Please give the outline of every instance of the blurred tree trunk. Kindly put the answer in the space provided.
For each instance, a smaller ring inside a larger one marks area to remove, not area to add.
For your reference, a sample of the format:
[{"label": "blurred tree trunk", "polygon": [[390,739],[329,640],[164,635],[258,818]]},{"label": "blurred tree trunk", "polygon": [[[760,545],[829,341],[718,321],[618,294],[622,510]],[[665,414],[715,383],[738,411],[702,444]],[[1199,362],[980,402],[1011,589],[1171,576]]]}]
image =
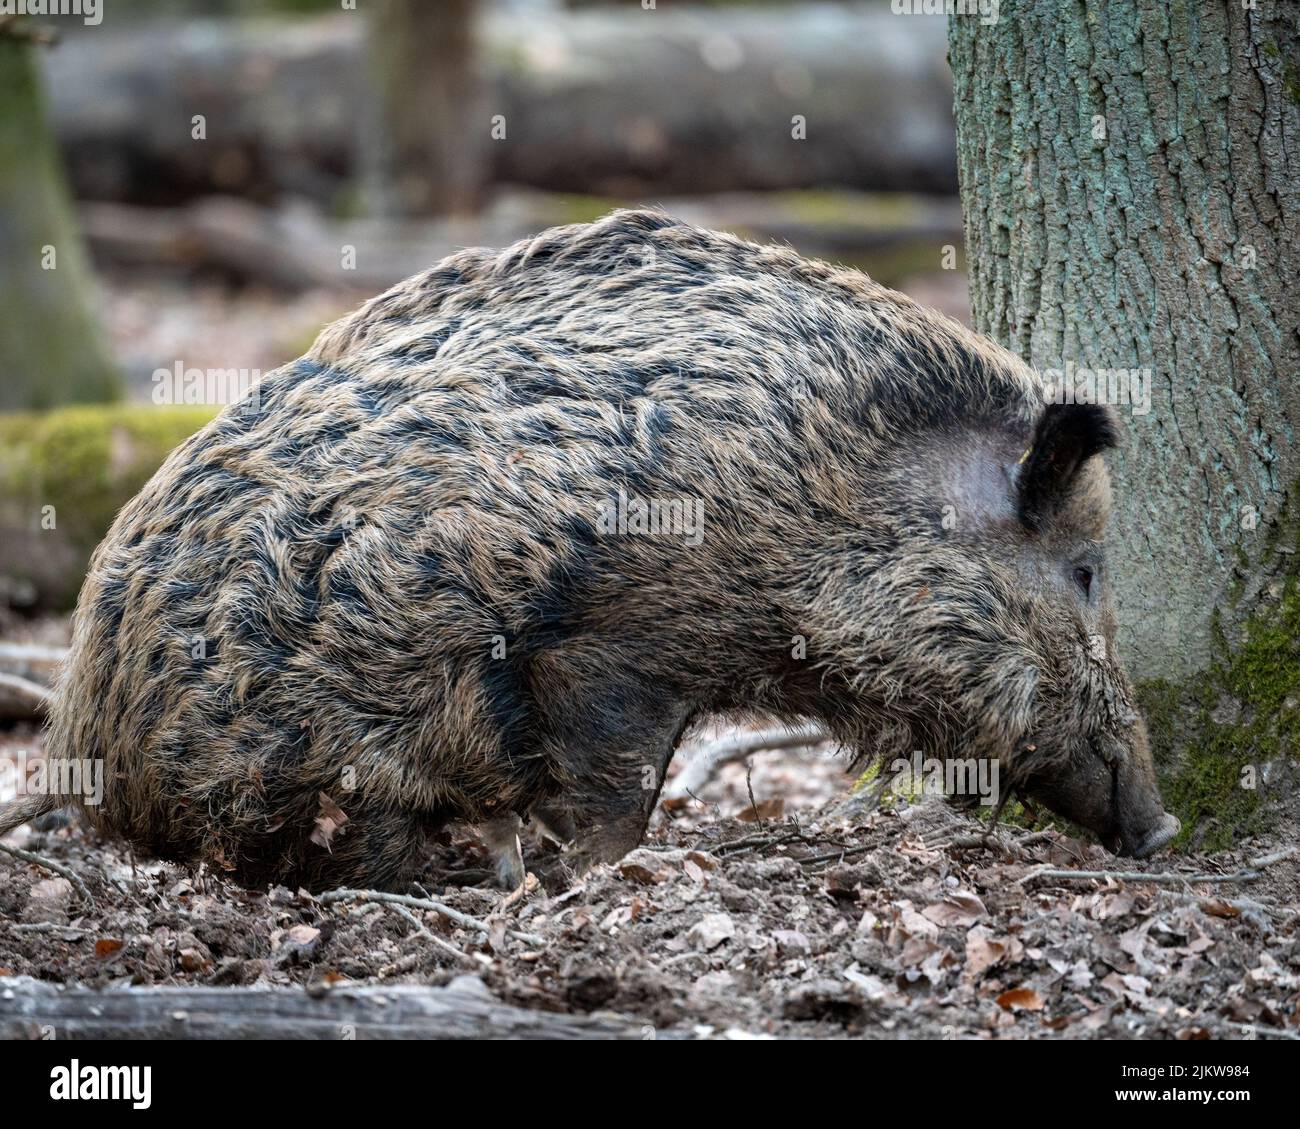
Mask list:
[{"label": "blurred tree trunk", "polygon": [[65,402],[113,399],[118,389],[115,372],[102,345],[88,305],[89,276],[40,92],[33,47],[14,35],[16,26],[8,23],[0,32],[0,312],[0,410],[44,408]]},{"label": "blurred tree trunk", "polygon": [[[1117,497],[1107,548],[1127,666],[1141,679],[1158,749],[1187,768],[1201,754],[1218,758],[1173,786],[1184,817],[1240,830],[1257,797],[1243,797],[1236,770],[1300,754],[1300,602],[1298,581],[1300,370],[1300,6],[1236,0],[1136,0],[1132,3],[1067,5],[1005,0],[995,25],[960,16],[949,19],[963,205],[976,327],[1045,369],[1150,369],[1151,410],[1120,404],[1127,447],[1113,458]],[[1219,794],[1197,792],[1214,772],[1223,775]]]},{"label": "blurred tree trunk", "polygon": [[396,217],[434,216],[470,212],[478,207],[485,177],[485,150],[490,124],[483,112],[474,34],[475,0],[439,0],[435,3],[413,3],[406,0],[377,0],[371,5],[368,50],[369,75],[373,91],[372,123],[363,144],[368,194],[376,213]]}]

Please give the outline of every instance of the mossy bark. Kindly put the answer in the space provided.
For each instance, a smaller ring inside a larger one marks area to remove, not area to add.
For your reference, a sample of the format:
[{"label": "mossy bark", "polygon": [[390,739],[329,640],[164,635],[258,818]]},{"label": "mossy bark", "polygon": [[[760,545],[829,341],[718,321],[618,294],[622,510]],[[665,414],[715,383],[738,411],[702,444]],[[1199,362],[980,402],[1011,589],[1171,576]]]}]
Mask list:
[{"label": "mossy bark", "polygon": [[18,40],[0,37],[0,311],[0,410],[44,408],[73,401],[112,400],[119,390],[115,370],[102,346],[88,303],[88,272],[50,130],[47,126],[32,47]]},{"label": "mossy bark", "polygon": [[1113,458],[1117,492],[1107,554],[1121,619],[1121,648],[1142,689],[1170,803],[1195,841],[1222,842],[1254,826],[1266,788],[1243,788],[1242,780],[1277,773],[1295,757],[1300,676],[1296,618],[1297,428],[1300,423],[1300,102],[1288,77],[1300,72],[1300,6],[1263,3],[1252,9],[1234,0],[1145,0],[1106,4],[1004,0],[996,25],[961,16],[950,18],[950,47],[973,310],[977,327],[1044,369],[1147,369],[1151,394],[1149,413],[1121,404],[1127,446]]},{"label": "mossy bark", "polygon": [[202,426],[216,413],[213,407],[158,408],[146,405],[85,406],[37,414],[0,414],[0,597],[17,604],[64,610],[74,602],[91,555],[123,504],[136,494],[173,448]]}]

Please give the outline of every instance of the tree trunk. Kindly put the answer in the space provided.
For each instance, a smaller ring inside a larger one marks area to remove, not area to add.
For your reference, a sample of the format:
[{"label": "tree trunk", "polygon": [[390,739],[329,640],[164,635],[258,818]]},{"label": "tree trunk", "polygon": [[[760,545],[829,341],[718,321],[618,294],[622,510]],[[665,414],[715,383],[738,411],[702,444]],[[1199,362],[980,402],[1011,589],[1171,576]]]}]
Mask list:
[{"label": "tree trunk", "polygon": [[1149,374],[1150,403],[1120,403],[1127,447],[1111,459],[1117,486],[1108,550],[1127,665],[1140,680],[1173,801],[1198,837],[1253,826],[1260,794],[1242,785],[1244,770],[1270,762],[1290,765],[1300,743],[1300,597],[1297,593],[1300,389],[1300,7],[1260,0],[1154,0],[1073,4],[1004,0],[995,24],[960,15],[949,18],[961,189],[965,208],[973,311],[978,328],[1068,384],[1103,368]]},{"label": "tree trunk", "polygon": [[474,29],[475,0],[441,0],[437,3],[411,3],[406,0],[377,0],[370,15],[368,60],[374,92],[373,120],[362,144],[372,205],[378,214],[391,217],[436,216],[476,210],[486,173],[484,156],[491,123],[482,109]]},{"label": "tree trunk", "polygon": [[111,399],[118,391],[114,369],[100,344],[97,328],[87,306],[88,272],[71,213],[51,131],[47,128],[32,47],[16,38],[0,35],[0,307],[4,328],[0,336],[0,410],[43,408],[68,402]]}]

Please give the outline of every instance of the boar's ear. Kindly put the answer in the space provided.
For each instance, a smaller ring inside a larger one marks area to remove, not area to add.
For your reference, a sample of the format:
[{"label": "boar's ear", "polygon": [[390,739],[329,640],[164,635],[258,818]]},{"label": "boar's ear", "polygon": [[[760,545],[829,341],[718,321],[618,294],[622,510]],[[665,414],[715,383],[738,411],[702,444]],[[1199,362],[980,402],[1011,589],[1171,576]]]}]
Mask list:
[{"label": "boar's ear", "polygon": [[1047,406],[1037,425],[1032,445],[1026,453],[1020,469],[1017,506],[1021,523],[1032,531],[1040,531],[1051,514],[1068,498],[1076,478],[1086,461],[1106,448],[1118,446],[1118,430],[1113,412],[1105,406],[1085,404],[1052,404]]}]

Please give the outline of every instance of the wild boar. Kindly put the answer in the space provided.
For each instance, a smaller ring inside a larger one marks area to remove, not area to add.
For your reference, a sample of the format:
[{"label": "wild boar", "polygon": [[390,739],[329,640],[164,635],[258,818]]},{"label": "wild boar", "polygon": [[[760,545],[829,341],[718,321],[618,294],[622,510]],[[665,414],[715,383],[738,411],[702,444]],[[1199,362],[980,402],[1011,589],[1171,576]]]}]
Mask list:
[{"label": "wild boar", "polygon": [[[1003,783],[1140,856],[1170,841],[1179,822],[1163,811],[1145,731],[1114,645],[1115,623],[1102,545],[1112,491],[1101,453],[1118,439],[1115,418],[1099,404],[1045,404],[1040,380],[1021,359],[858,273],[680,223],[655,211],[623,211],[595,223],[551,229],[499,252],[465,250],[363,305],[177,449],[120,515],[94,556],[76,610],[73,649],[51,713],[49,756],[104,760],[105,802],[86,810],[94,825],[162,858],[211,860],[244,884],[401,886],[421,864],[424,835],[453,819],[491,823],[513,882],[516,820],[538,814],[575,837],[575,863],[616,858],[638,843],[683,730],[703,715],[743,712],[818,720],[856,756],[995,757]],[[67,801],[56,796],[27,799],[0,819],[0,829]]]}]

